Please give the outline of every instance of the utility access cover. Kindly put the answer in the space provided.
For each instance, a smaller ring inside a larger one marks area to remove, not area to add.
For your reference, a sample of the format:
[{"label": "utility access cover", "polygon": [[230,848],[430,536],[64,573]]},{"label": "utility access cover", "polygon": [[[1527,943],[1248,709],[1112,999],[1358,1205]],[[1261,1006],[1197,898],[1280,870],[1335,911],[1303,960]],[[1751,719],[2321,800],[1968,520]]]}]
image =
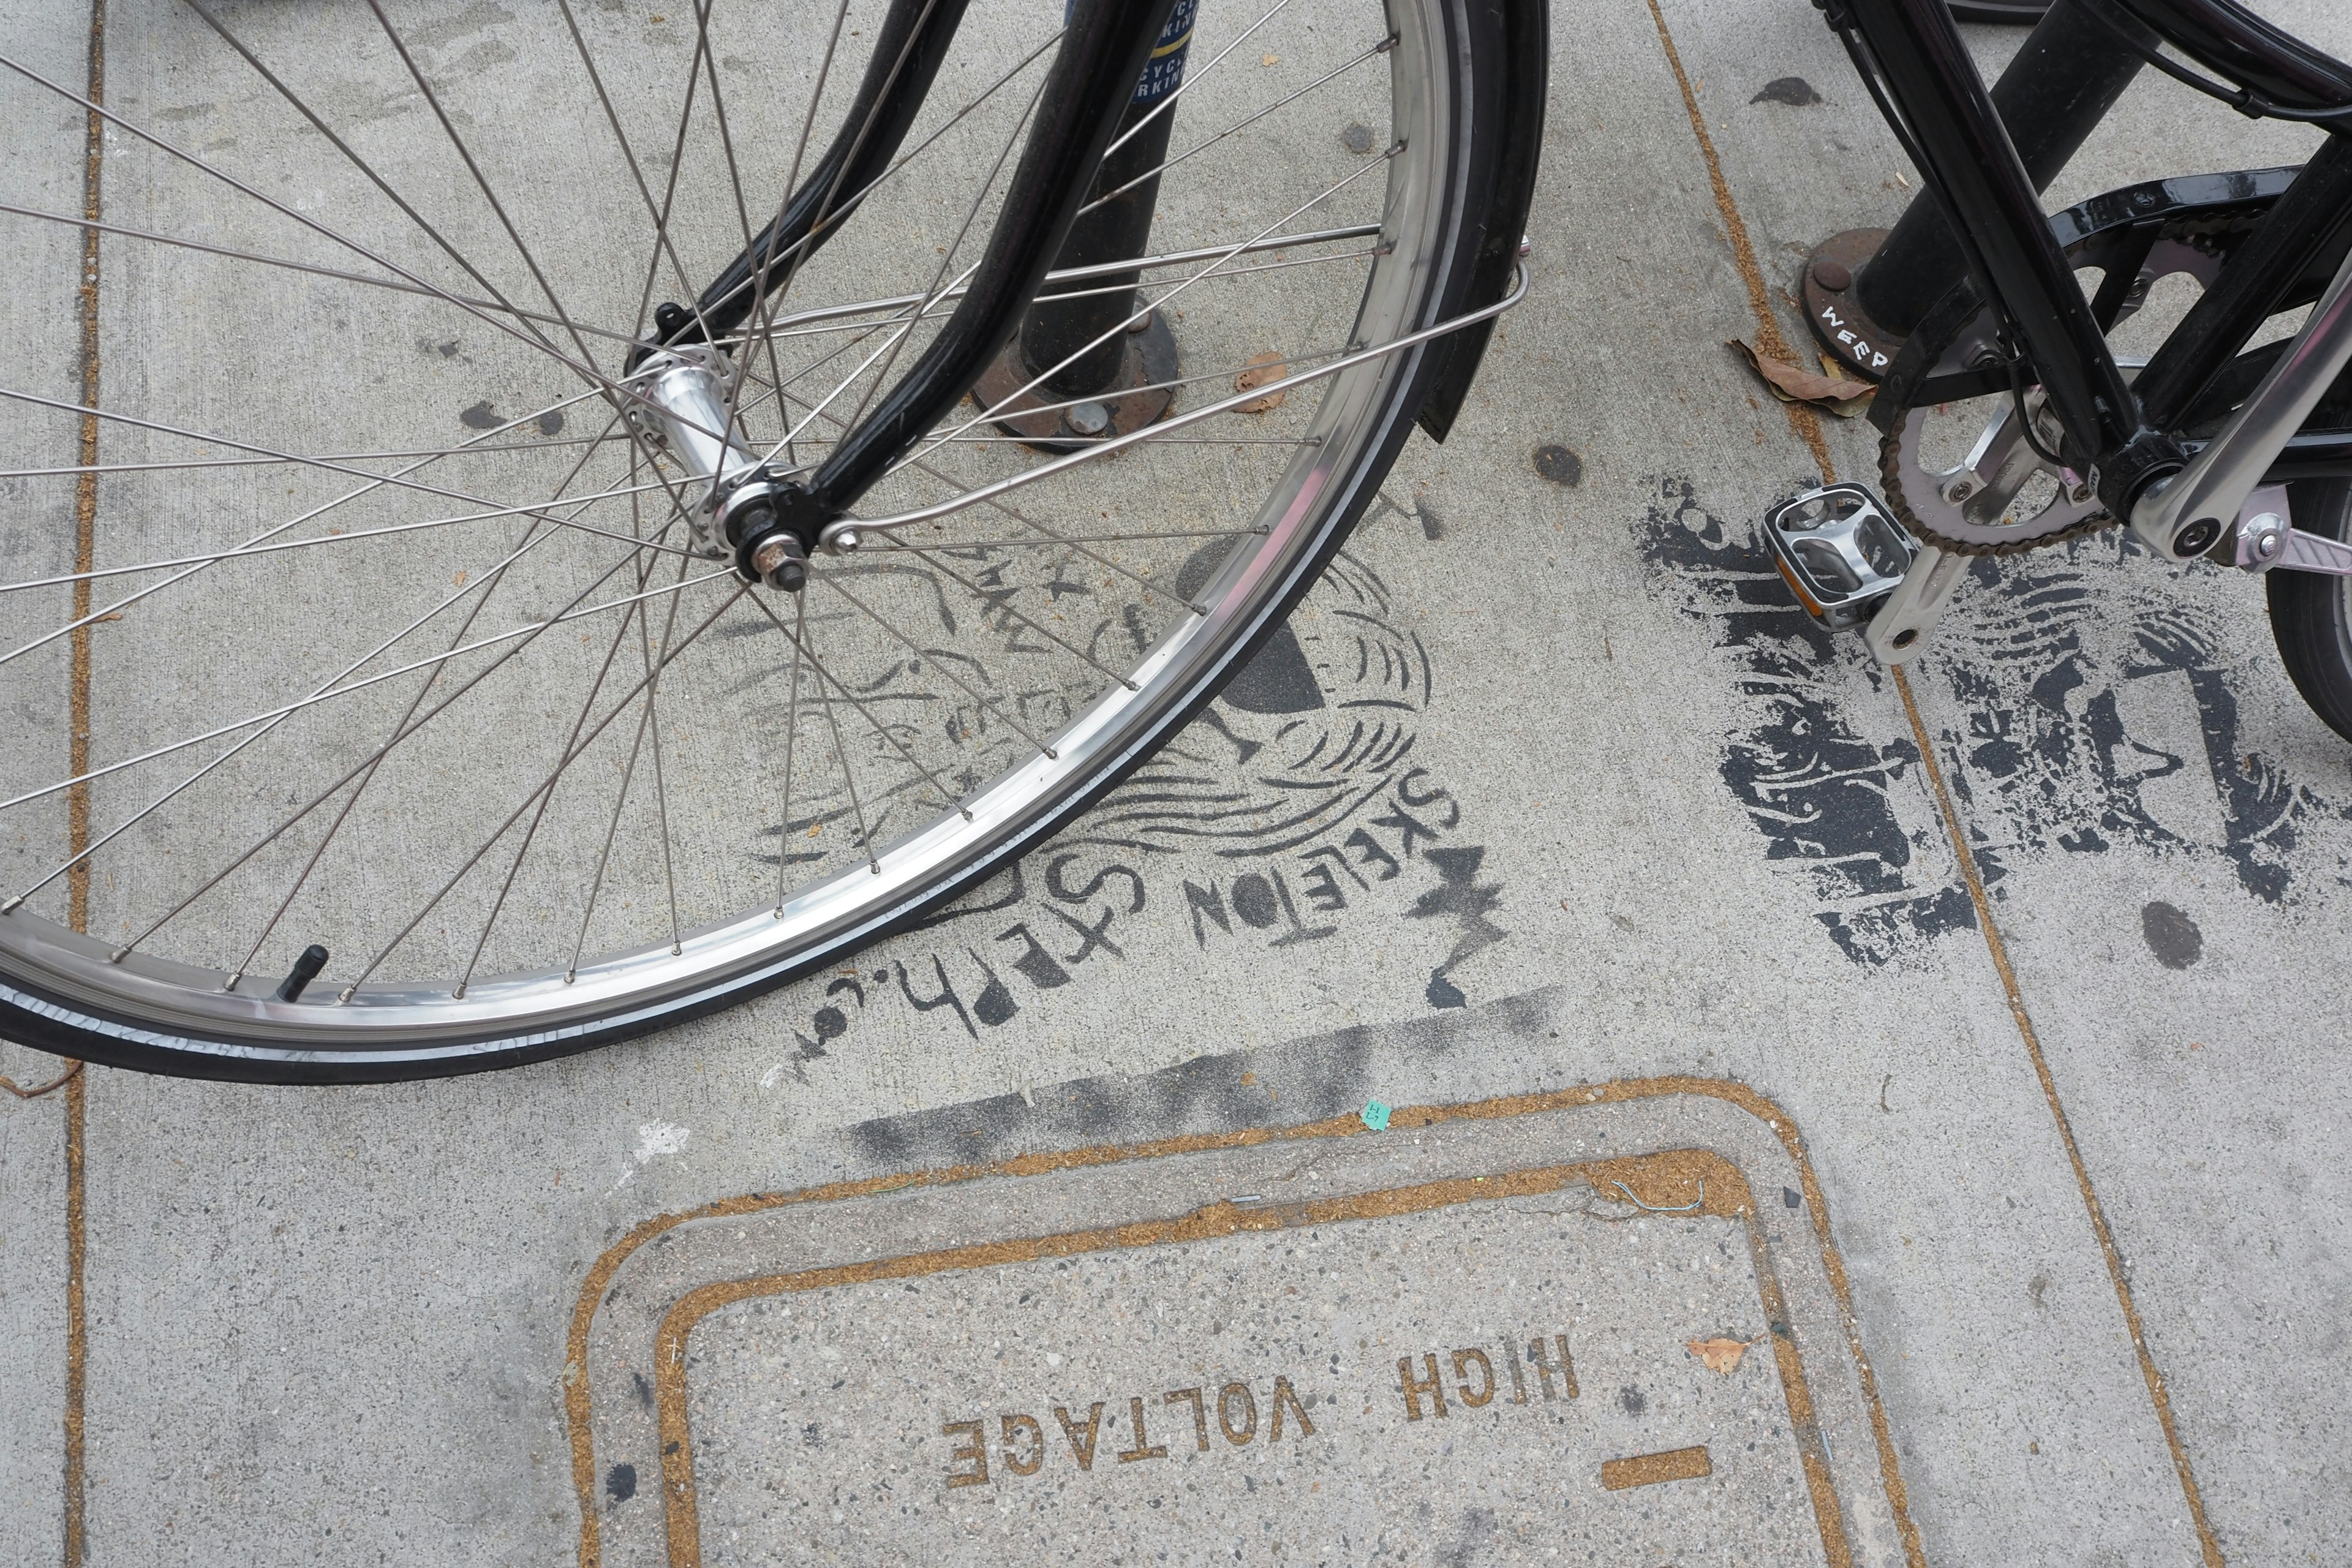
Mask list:
[{"label": "utility access cover", "polygon": [[594,1481],[583,1552],[605,1563],[851,1563],[892,1553],[920,1563],[1399,1562],[1831,1564],[1901,1559],[1871,1418],[1802,1196],[1802,1172],[1764,1124],[1715,1099],[1682,1094],[1434,1121],[1401,1113],[1386,1132],[1319,1133],[1052,1168],[812,1202],[761,1198],[683,1224],[619,1260],[590,1331],[586,1476]]}]

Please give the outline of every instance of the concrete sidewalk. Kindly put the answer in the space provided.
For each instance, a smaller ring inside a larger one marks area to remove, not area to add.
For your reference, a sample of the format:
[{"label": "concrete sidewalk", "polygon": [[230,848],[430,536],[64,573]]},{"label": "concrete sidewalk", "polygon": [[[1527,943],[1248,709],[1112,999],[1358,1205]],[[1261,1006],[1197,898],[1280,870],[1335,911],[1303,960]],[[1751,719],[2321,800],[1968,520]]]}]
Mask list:
[{"label": "concrete sidewalk", "polygon": [[[1348,824],[1276,856],[1113,849],[1084,825],[933,923],[830,975],[654,1038],[495,1078],[326,1092],[177,1082],[92,1068],[67,1090],[0,1108],[0,1561],[38,1564],[852,1561],[888,1538],[910,1559],[1186,1561],[2250,1564],[2327,1562],[2352,1528],[2352,1426],[2326,1373],[2351,1306],[2340,933],[2352,914],[2352,772],[2279,669],[2254,579],[2155,563],[2112,531],[1973,573],[1931,651],[1897,678],[1794,609],[1756,533],[1764,508],[1822,477],[1869,478],[1876,432],[1769,403],[1724,341],[1808,345],[1788,285],[1815,239],[1894,220],[1916,183],[1817,12],[1796,0],[1584,0],[1559,5],[1531,298],[1506,321],[1451,440],[1414,439],[1349,550],[1293,624],[1319,704],[1349,673],[1330,653],[1347,616],[1373,616],[1424,660],[1412,750]],[[2144,78],[2050,195],[2053,205],[2158,174],[2297,162],[2316,140]],[[79,258],[69,243],[26,263],[10,321],[63,318]],[[2343,55],[2352,16],[2322,0],[2275,0],[2264,13]],[[1242,774],[1249,712],[1183,738],[1192,763]],[[1050,971],[990,962],[1000,931],[1054,929]],[[1581,1373],[1571,1402],[1523,1363],[1556,1331]],[[79,42],[18,16],[58,77],[79,79]],[[498,40],[499,8],[447,6],[452,38]],[[53,1061],[0,1043],[0,1074],[45,1083]],[[36,157],[79,167],[79,119]],[[1972,31],[1990,72],[2021,35]]]}]

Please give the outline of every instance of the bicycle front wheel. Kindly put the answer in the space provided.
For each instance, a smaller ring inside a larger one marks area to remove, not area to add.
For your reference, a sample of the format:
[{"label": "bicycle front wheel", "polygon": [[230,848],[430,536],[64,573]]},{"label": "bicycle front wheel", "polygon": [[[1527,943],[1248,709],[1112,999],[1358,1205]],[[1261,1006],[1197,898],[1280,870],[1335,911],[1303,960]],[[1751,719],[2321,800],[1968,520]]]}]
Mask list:
[{"label": "bicycle front wheel", "polygon": [[[966,404],[864,499],[865,546],[813,561],[798,593],[745,582],[697,533],[693,477],[631,416],[630,355],[664,301],[694,300],[803,179],[849,103],[885,6],[678,6],[667,18],[565,4],[482,26],[379,8],[109,6],[99,70],[27,14],[5,41],[16,372],[0,395],[16,531],[0,595],[0,707],[16,718],[0,781],[0,1029],[61,1054],[184,1074],[320,1082],[462,1072],[576,1050],[716,1008],[836,960],[1011,863],[1181,728],[1306,590],[1377,489],[1437,366],[1430,330],[1460,310],[1499,145],[1472,108],[1503,69],[1492,15],[1456,0],[1202,6],[1136,292],[1135,374],[1173,404],[1119,450],[1082,409],[1050,444],[995,405]],[[1052,58],[1059,4],[974,5],[897,158],[767,308],[716,347],[737,436],[780,468],[815,464],[937,331],[985,239]]]}]

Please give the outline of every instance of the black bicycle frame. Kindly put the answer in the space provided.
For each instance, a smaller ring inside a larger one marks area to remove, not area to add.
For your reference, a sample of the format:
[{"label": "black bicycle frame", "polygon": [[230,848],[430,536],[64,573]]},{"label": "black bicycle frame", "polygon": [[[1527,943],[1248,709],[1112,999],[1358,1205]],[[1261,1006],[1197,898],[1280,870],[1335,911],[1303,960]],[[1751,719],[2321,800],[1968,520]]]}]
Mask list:
[{"label": "black bicycle frame", "polygon": [[[1842,0],[1827,5],[1832,24],[1857,39],[1882,79],[1902,134],[1933,195],[1942,203],[1981,297],[1993,305],[2002,332],[2005,377],[2041,384],[2066,433],[2060,458],[2093,482],[2111,513],[2126,518],[2143,489],[2186,461],[2171,428],[2352,214],[2352,155],[2344,121],[2273,209],[2256,241],[2243,246],[2140,381],[2137,395],[2109,353],[2099,313],[2084,295],[2042,209],[2034,186],[1965,49],[1944,0]],[[2292,113],[2352,108],[2352,70],[2226,0],[2084,0],[2138,20],[2215,73]]]}]

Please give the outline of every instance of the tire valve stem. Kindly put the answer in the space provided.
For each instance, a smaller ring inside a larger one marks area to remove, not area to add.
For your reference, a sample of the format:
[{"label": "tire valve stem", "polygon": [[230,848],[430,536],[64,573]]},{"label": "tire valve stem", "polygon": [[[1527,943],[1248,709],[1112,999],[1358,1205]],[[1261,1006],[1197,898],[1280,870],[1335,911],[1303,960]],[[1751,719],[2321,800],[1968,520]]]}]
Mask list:
[{"label": "tire valve stem", "polygon": [[289,1003],[299,1001],[305,989],[323,969],[330,958],[329,950],[323,945],[313,943],[305,949],[295,962],[290,972],[276,990],[275,996],[278,1001]]}]

